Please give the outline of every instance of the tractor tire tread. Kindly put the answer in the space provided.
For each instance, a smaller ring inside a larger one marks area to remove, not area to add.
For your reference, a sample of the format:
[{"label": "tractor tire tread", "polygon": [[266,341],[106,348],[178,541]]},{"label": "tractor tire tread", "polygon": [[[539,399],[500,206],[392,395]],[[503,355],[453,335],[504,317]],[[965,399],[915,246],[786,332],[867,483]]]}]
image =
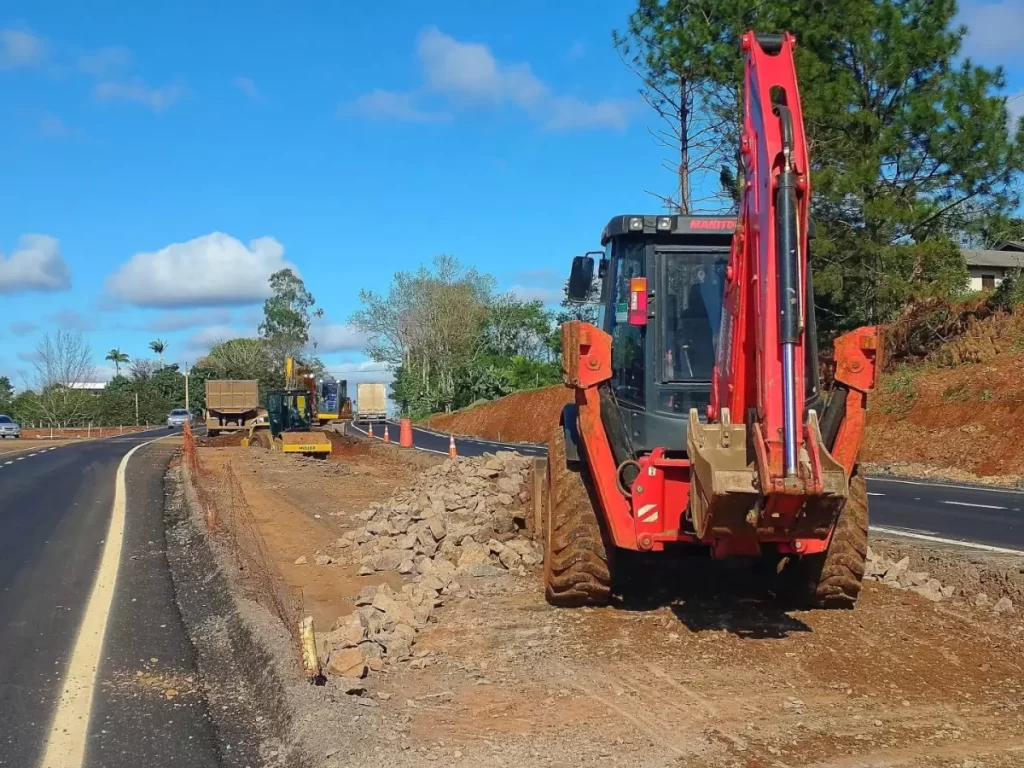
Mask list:
[{"label": "tractor tire tread", "polygon": [[563,428],[558,426],[548,441],[548,486],[545,534],[545,597],[550,604],[561,607],[596,606],[608,604],[611,594],[611,574],[608,550],[597,513],[594,508],[588,488],[587,467],[582,463],[571,468],[566,460]]},{"label": "tractor tire tread", "polygon": [[821,555],[810,558],[808,573],[808,601],[813,608],[853,608],[862,588],[868,545],[868,506],[865,480],[855,467],[850,483],[848,498],[837,522],[828,550]]}]

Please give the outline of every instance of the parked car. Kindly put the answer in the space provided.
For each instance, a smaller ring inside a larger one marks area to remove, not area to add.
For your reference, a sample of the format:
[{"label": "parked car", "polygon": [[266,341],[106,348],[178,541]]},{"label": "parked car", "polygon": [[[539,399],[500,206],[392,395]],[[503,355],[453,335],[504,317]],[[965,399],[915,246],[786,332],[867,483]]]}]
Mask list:
[{"label": "parked car", "polygon": [[182,427],[187,423],[191,423],[191,417],[189,411],[185,409],[174,409],[168,414],[167,421],[167,427],[170,429],[177,427]]},{"label": "parked car", "polygon": [[0,414],[0,437],[5,439],[9,437],[15,439],[20,438],[20,425],[9,416]]}]

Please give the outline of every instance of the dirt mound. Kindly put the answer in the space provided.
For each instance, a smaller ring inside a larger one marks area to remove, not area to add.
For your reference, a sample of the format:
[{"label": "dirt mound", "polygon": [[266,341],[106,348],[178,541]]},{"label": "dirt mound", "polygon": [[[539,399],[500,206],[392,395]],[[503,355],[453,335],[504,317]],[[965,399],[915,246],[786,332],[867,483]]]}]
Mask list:
[{"label": "dirt mound", "polygon": [[1007,336],[1015,327],[1003,316],[990,318],[950,344],[940,348],[923,363],[901,365],[883,377],[878,391],[872,399],[862,459],[899,473],[897,464],[914,464],[957,471],[978,476],[1020,476],[1024,465],[1024,357],[1024,332],[1011,341]]},{"label": "dirt mound", "polygon": [[541,389],[519,392],[497,400],[473,406],[448,414],[437,414],[425,420],[422,426],[444,432],[506,442],[542,443],[546,440],[552,426],[557,423],[563,406],[573,400],[572,391],[561,384]]}]

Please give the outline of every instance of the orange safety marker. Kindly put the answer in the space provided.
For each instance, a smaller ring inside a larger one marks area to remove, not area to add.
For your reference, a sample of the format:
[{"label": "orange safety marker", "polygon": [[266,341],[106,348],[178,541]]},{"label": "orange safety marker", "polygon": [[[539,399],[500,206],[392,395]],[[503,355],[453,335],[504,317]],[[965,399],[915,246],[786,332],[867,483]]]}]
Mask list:
[{"label": "orange safety marker", "polygon": [[373,426],[372,422],[368,422],[368,424],[367,433],[368,437],[373,438],[374,436],[373,430]]},{"label": "orange safety marker", "polygon": [[383,442],[387,444],[391,442],[389,433],[389,429],[386,423],[383,428]]},{"label": "orange safety marker", "polygon": [[457,457],[456,445],[455,443],[454,436],[450,436],[449,446],[448,453],[449,457]]},{"label": "orange safety marker", "polygon": [[409,448],[413,447],[413,436],[411,419],[407,418],[403,418],[400,422],[400,446],[403,447]]}]

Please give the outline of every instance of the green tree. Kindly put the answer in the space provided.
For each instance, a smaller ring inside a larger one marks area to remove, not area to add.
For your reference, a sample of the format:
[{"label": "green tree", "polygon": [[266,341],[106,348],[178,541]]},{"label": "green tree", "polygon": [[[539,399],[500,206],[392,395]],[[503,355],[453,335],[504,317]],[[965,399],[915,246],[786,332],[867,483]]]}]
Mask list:
[{"label": "green tree", "polygon": [[113,348],[107,354],[104,359],[115,364],[116,376],[120,376],[120,366],[129,362],[130,358],[128,354],[123,352],[117,348]]},{"label": "green tree", "polygon": [[0,412],[7,413],[11,410],[14,397],[14,389],[8,376],[0,376]]},{"label": "green tree", "polygon": [[[957,9],[955,0],[852,0],[842,3],[822,3],[818,0],[766,0],[753,5],[732,0],[701,3],[643,0],[640,28],[653,35],[657,63],[700,58],[710,87],[719,88],[720,129],[728,144],[736,147],[742,62],[738,37],[747,30],[790,30],[800,42],[796,53],[805,126],[812,151],[812,209],[818,236],[812,251],[822,330],[827,334],[872,321],[890,319],[907,301],[920,296],[955,293],[965,287],[966,272],[955,248],[961,241],[991,228],[991,222],[1010,213],[1019,202],[1013,185],[1023,165],[1024,123],[1009,129],[1003,71],[984,68],[959,55],[966,28],[952,26]],[[681,9],[698,7],[714,22],[710,25],[679,23]],[[740,177],[735,163],[720,176],[728,183]]]},{"label": "green tree", "polygon": [[163,354],[167,347],[167,342],[161,339],[157,339],[150,342],[149,347],[154,353],[158,355],[160,367],[163,367]]},{"label": "green tree", "polygon": [[314,309],[315,299],[303,282],[292,270],[287,268],[272,274],[269,280],[272,295],[263,303],[263,320],[259,326],[259,332],[274,363],[283,368],[285,357],[299,358],[308,347],[310,340],[310,328],[313,317],[322,317],[322,309]]}]

